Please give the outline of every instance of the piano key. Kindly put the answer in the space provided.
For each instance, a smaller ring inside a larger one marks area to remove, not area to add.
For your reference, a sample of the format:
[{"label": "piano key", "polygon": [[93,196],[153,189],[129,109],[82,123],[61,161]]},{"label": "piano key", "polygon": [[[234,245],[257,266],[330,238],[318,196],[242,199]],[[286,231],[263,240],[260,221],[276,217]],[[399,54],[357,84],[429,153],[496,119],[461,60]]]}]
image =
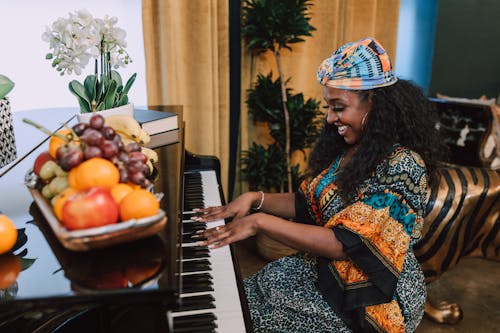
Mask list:
[{"label": "piano key", "polygon": [[181,297],[179,310],[182,311],[194,310],[205,309],[211,309],[215,308],[213,295],[209,294],[200,295]]},{"label": "piano key", "polygon": [[[178,311],[171,314],[174,321],[179,317],[190,315],[209,313],[214,313],[217,318],[215,321],[218,326],[217,333],[231,333],[246,332],[243,316],[243,311],[241,305],[231,253],[229,245],[218,249],[208,249],[209,259],[212,268],[211,273],[213,277],[213,286],[214,292],[203,292],[188,294],[182,292],[181,300],[187,295],[192,296],[200,296],[213,295],[215,308],[211,309],[197,309],[185,311]],[[183,219],[189,220],[190,216],[196,214],[192,209],[213,206],[218,206],[222,205],[216,173],[212,170],[204,171],[188,173],[185,174],[185,183],[189,183],[190,188],[196,181],[200,182],[201,190],[204,199],[203,202],[190,202],[188,198],[184,205]],[[197,251],[200,246],[193,242],[182,244],[182,252],[186,251],[190,253]],[[224,219],[210,222],[206,225],[210,228],[225,224]],[[185,272],[181,273],[183,278],[189,275],[199,273],[195,271]],[[185,258],[183,261],[183,266],[188,262],[192,258]],[[182,225],[186,225],[190,222],[185,221]]]}]

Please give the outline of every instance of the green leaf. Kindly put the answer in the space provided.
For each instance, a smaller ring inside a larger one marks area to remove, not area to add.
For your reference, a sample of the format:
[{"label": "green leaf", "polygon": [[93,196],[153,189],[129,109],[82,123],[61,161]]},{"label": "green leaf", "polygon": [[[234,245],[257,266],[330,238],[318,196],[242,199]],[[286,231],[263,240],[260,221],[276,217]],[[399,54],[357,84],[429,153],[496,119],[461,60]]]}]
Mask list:
[{"label": "green leaf", "polygon": [[135,81],[137,74],[138,73],[134,73],[127,81],[127,82],[124,88],[123,93],[124,95],[128,95],[128,93],[131,87]]},{"label": "green leaf", "polygon": [[96,99],[97,87],[98,80],[96,75],[89,75],[85,78],[84,83],[85,91],[86,95],[90,101],[94,100]]},{"label": "green leaf", "polygon": [[82,113],[92,112],[91,104],[91,101],[86,94],[85,89],[85,88],[81,83],[76,80],[72,80],[69,84],[68,87],[71,93],[77,97],[80,107]]},{"label": "green leaf", "polygon": [[114,107],[115,100],[116,94],[117,82],[113,80],[112,80],[106,90],[106,92],[104,98],[104,103],[105,109],[109,109],[113,107]]},{"label": "green leaf", "polygon": [[10,79],[3,75],[0,75],[0,99],[3,99],[13,88],[15,84]]}]

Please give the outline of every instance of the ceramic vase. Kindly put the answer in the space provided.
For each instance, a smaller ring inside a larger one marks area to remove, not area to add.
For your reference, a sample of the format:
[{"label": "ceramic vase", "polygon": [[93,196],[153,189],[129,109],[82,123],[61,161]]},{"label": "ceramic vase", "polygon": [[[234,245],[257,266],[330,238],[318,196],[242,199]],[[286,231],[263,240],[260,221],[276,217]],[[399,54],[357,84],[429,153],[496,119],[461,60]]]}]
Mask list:
[{"label": "ceramic vase", "polygon": [[130,103],[125,105],[113,108],[95,112],[85,113],[81,113],[77,114],[77,118],[78,122],[81,122],[88,123],[90,119],[93,115],[98,114],[102,115],[104,117],[112,115],[120,114],[124,114],[128,115],[133,116],[134,111],[134,107],[133,103]]},{"label": "ceramic vase", "polygon": [[12,161],[17,158],[17,151],[15,143],[14,133],[10,103],[7,98],[2,98],[4,99],[0,99],[0,168],[6,165]]}]

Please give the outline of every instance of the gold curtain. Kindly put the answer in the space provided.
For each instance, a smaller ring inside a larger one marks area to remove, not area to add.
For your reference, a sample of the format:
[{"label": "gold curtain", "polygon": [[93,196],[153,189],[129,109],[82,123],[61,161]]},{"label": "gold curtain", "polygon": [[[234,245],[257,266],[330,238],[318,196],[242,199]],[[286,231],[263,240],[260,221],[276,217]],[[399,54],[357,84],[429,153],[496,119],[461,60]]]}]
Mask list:
[{"label": "gold curtain", "polygon": [[[224,191],[228,194],[227,183],[229,152],[229,53],[228,0],[143,0],[143,19],[148,104],[181,104],[184,109],[184,119],[187,125],[186,138],[186,147],[193,152],[218,156],[222,165],[222,179]],[[291,79],[289,86],[295,93],[302,92],[306,98],[321,99],[321,91],[315,79],[316,67],[341,44],[368,36],[376,37],[387,50],[394,63],[395,55],[399,9],[399,0],[315,0],[310,10],[312,24],[317,30],[302,43],[292,45],[292,52],[286,50],[282,52],[284,76]],[[270,142],[249,119],[245,104],[246,92],[259,72],[266,74],[272,69],[276,75],[277,71],[272,55],[268,54],[252,57],[242,44],[241,91],[241,127],[240,150],[247,150],[252,141]],[[238,180],[235,195],[245,190],[246,184]]]},{"label": "gold curtain", "polygon": [[217,156],[221,162],[221,176],[225,193],[227,193],[227,183],[229,152],[229,52],[228,1],[210,0],[143,0],[142,7],[148,105],[183,105],[183,118],[186,124],[186,149],[194,153]]},{"label": "gold curtain", "polygon": [[[369,36],[373,36],[381,42],[388,52],[394,65],[395,57],[400,0],[314,0],[310,9],[311,25],[316,28],[311,37],[306,37],[304,42],[291,45],[293,51],[283,50],[282,54],[283,70],[286,78],[291,78],[288,87],[293,89],[294,93],[302,92],[305,98],[314,98],[322,101],[321,90],[316,80],[316,70],[320,63],[342,44]],[[253,141],[266,145],[271,142],[267,129],[261,124],[254,125],[249,116],[245,104],[246,90],[250,88],[254,82],[258,73],[268,74],[272,69],[273,75],[277,76],[278,70],[273,56],[270,52],[255,57],[245,50],[243,44],[242,57],[242,92],[241,139],[240,150],[247,150]],[[235,194],[247,191],[247,184],[239,179],[236,185]]]}]

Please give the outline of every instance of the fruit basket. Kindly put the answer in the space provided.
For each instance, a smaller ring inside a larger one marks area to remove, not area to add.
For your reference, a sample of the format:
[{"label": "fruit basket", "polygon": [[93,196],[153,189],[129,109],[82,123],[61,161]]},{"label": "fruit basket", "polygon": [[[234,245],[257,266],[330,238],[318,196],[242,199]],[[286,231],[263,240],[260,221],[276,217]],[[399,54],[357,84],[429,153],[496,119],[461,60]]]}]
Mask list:
[{"label": "fruit basket", "polygon": [[138,219],[133,219],[99,227],[76,230],[68,230],[56,217],[53,213],[51,205],[44,197],[37,186],[38,178],[31,169],[25,176],[25,183],[36,204],[39,208],[56,237],[65,248],[75,251],[87,251],[93,249],[111,246],[144,238],[160,232],[165,226],[167,222],[167,218],[165,213],[161,208],[156,215]]}]

